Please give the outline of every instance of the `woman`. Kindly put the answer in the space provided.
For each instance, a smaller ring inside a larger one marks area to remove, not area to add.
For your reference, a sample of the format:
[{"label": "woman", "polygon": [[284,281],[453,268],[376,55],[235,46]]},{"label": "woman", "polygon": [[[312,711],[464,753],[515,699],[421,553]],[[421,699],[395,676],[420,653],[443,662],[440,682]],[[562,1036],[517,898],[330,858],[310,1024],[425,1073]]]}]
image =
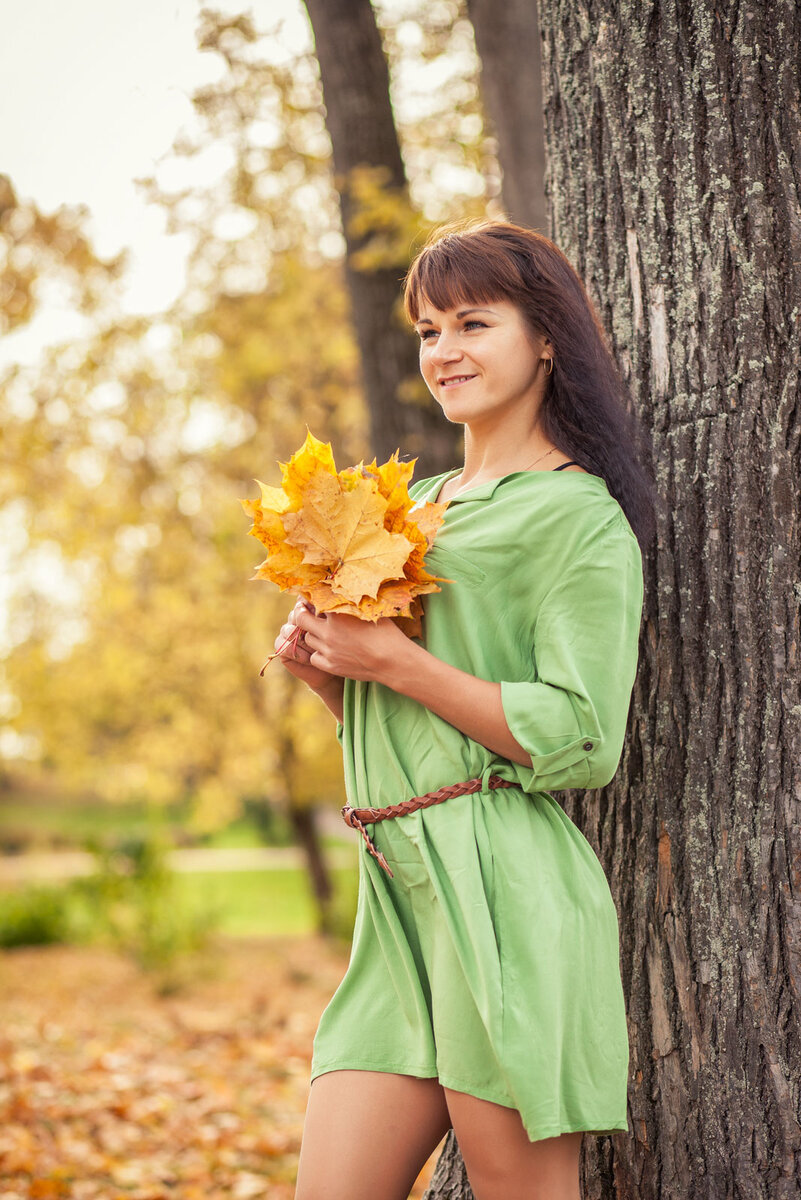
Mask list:
[{"label": "woman", "polygon": [[379,808],[473,779],[477,790],[366,828],[360,856],[360,888],[351,962],[317,1029],[298,1181],[297,1200],[404,1200],[427,1157],[452,1125],[477,1200],[577,1200],[582,1133],[627,1130],[628,1046],[615,905],[598,857],[550,792],[607,785],[619,762],[636,665],[642,594],[641,546],[654,528],[650,487],[636,457],[634,425],[625,412],[623,389],[582,283],[559,250],[544,237],[508,223],[492,222],[445,233],[422,250],[406,278],[406,307],[420,335],[420,366],[426,384],[448,420],[464,425],[464,466],[412,485],[414,501],[450,501],[427,564],[450,582],[424,600],[423,637],[410,640],[389,618],[373,624],[343,615],[318,616],[299,601],[275,641],[278,650],[296,625],[303,631],[296,649],[283,648],[283,664],[316,691],[337,718],[350,805]]}]

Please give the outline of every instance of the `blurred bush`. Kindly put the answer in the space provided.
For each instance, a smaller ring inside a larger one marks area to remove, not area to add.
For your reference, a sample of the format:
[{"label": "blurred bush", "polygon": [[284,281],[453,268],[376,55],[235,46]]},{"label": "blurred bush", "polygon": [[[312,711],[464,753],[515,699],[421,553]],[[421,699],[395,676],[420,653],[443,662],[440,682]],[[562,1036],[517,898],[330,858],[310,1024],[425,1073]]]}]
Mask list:
[{"label": "blurred bush", "polygon": [[74,940],[74,932],[71,927],[66,887],[29,886],[23,889],[0,894],[0,946],[7,948],[64,942]]},{"label": "blurred bush", "polygon": [[98,861],[98,873],[76,882],[76,890],[85,904],[95,915],[97,933],[101,940],[108,940],[148,969],[167,968],[180,957],[204,949],[217,921],[216,913],[209,909],[198,910],[189,907],[179,895],[176,876],[166,863],[170,845],[160,838],[150,836],[122,840],[111,846],[89,846]]},{"label": "blurred bush", "polygon": [[95,874],[60,885],[28,887],[0,894],[0,946],[7,948],[63,942],[98,942],[112,945],[134,958],[144,969],[167,970],[180,959],[204,949],[218,922],[219,914],[208,906],[190,907],[178,892],[176,876],[167,863],[168,844],[159,838],[148,836],[122,840],[110,845],[90,845],[98,866]]}]

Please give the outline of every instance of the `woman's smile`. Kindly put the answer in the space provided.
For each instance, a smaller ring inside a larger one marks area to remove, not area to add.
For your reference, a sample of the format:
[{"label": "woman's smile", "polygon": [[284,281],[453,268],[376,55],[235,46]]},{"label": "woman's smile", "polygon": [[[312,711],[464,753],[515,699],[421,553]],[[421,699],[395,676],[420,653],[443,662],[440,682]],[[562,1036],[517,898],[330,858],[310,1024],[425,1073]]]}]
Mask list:
[{"label": "woman's smile", "polygon": [[438,381],[440,387],[451,388],[468,382],[476,377],[475,375],[459,375],[457,376],[449,376],[441,378]]}]

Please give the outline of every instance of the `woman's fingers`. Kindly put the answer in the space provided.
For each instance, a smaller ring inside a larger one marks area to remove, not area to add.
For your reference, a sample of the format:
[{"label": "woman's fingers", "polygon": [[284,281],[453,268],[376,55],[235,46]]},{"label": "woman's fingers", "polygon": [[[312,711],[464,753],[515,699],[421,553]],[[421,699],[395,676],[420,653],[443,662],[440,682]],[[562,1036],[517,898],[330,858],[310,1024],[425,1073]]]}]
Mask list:
[{"label": "woman's fingers", "polygon": [[305,618],[316,620],[314,607],[301,597],[297,601],[288,615],[286,622],[282,625],[276,638],[274,644],[275,653],[284,658],[307,663],[314,649],[307,644],[305,639],[310,627],[305,624]]},{"label": "woman's fingers", "polygon": [[316,614],[316,611],[313,605],[312,605],[302,597],[299,598],[294,606],[290,615],[295,615],[301,612],[311,612],[312,616]]},{"label": "woman's fingers", "polygon": [[316,616],[306,608],[295,615],[293,615],[293,622],[307,633],[312,634],[322,634],[326,627],[326,615]]},{"label": "woman's fingers", "polygon": [[329,623],[325,614],[317,615],[313,605],[300,598],[292,608],[275,641],[274,648],[277,655],[283,659],[305,665],[309,664],[314,653],[325,649],[326,642],[325,636],[329,631]]},{"label": "woman's fingers", "polygon": [[315,610],[309,603],[302,598],[299,598],[287,616],[287,621],[293,624],[297,624],[297,618],[300,614],[310,612],[314,614]]},{"label": "woman's fingers", "polygon": [[278,656],[304,662],[308,661],[310,654],[310,650],[305,644],[305,635],[293,622],[282,625],[275,640],[274,649]]}]

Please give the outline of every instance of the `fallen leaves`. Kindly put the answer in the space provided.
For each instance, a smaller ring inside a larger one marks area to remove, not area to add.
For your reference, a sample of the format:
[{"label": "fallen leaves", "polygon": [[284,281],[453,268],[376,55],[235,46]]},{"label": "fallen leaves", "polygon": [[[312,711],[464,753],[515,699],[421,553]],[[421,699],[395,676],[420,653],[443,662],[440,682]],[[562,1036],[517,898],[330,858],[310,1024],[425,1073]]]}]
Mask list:
[{"label": "fallen leaves", "polygon": [[337,471],[330,446],[308,433],[303,446],[282,467],[282,488],[269,487],[259,481],[261,499],[241,501],[254,523],[248,532],[267,548],[268,556],[256,569],[255,578],[268,579],[284,590],[293,590],[310,602],[318,613],[339,612],[376,622],[380,617],[407,618],[415,623],[407,632],[419,632],[420,595],[440,590],[441,578],[428,573],[423,560],[442,521],[447,504],[427,503],[414,509],[407,489],[415,464],[399,462],[396,454],[380,467],[375,460]]},{"label": "fallen leaves", "polygon": [[[0,1186],[1,1200],[246,1200],[250,1197],[292,1198],[306,1100],[313,1034],[320,1014],[345,969],[348,951],[316,938],[222,943],[212,969],[177,995],[164,996],[128,961],[107,951],[59,946],[6,952],[0,959],[3,981],[0,1010]],[[431,1162],[411,1194],[420,1198],[434,1167]]]}]

